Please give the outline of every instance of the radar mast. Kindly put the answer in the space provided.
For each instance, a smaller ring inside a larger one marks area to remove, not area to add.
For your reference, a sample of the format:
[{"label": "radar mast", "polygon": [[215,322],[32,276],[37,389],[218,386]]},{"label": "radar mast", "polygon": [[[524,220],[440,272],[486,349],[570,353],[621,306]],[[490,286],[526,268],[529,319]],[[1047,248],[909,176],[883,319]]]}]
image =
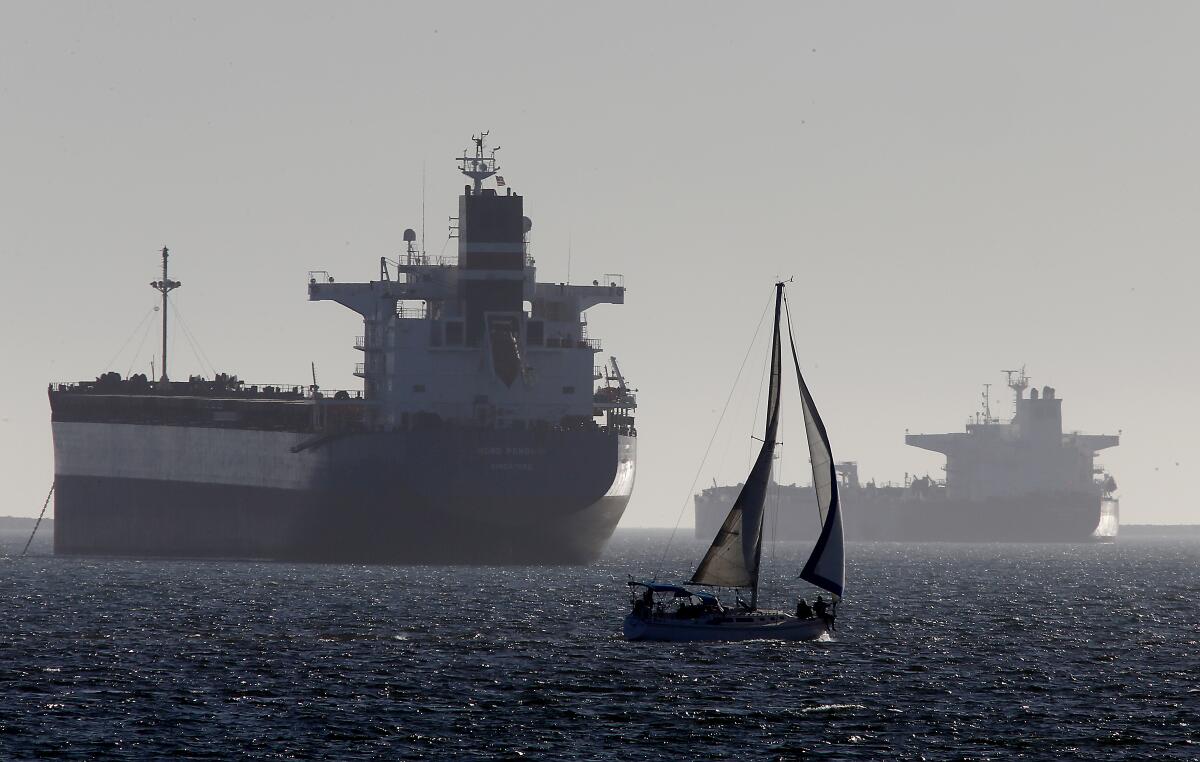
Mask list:
[{"label": "radar mast", "polygon": [[168,344],[167,340],[168,332],[168,293],[181,286],[180,282],[168,279],[168,248],[164,246],[161,251],[162,261],[162,279],[149,284],[162,294],[162,373],[160,381],[164,383],[168,382],[167,354]]},{"label": "radar mast", "polygon": [[474,156],[470,156],[466,151],[457,159],[460,163],[459,170],[466,176],[473,180],[475,192],[480,191],[484,180],[496,174],[500,170],[495,154],[501,148],[498,146],[490,149],[490,154],[486,144],[486,139],[489,135],[489,131],[483,131],[477,136],[471,136],[475,145]]},{"label": "radar mast", "polygon": [[1017,400],[1022,399],[1024,390],[1029,386],[1029,379],[1025,371],[1024,365],[1020,369],[1006,370],[1001,371],[1006,374],[1007,380],[1007,384],[1014,392]]}]

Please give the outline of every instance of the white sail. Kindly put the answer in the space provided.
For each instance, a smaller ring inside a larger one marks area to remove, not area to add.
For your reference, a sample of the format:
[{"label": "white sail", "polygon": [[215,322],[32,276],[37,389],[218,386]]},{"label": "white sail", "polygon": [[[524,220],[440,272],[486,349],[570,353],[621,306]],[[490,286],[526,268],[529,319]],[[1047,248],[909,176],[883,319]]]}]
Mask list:
[{"label": "white sail", "polygon": [[844,544],[839,495],[833,457],[825,427],[801,373],[792,332],[789,310],[788,317],[789,339],[801,396],[801,401],[816,494],[822,526],[822,530],[811,554],[800,575],[801,578],[839,597],[843,594],[845,574]]},{"label": "white sail", "polygon": [[777,289],[766,422],[763,446],[743,487],[712,544],[690,580],[691,584],[752,588],[756,600],[764,506],[773,464],[780,408],[781,362],[780,325],[782,290],[781,283]]}]

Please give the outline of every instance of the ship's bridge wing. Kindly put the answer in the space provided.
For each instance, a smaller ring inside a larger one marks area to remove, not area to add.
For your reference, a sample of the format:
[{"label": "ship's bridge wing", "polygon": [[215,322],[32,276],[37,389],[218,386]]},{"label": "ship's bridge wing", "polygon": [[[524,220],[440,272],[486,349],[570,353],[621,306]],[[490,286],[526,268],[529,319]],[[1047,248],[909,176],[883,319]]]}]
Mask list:
[{"label": "ship's bridge wing", "polygon": [[943,434],[905,434],[905,444],[932,451],[947,454],[960,447],[966,434],[958,433],[945,433]]},{"label": "ship's bridge wing", "polygon": [[569,301],[578,305],[578,309],[582,311],[599,304],[624,304],[625,288],[614,280],[607,284],[581,285],[570,285],[550,283],[537,283],[535,289],[535,299],[550,301]]},{"label": "ship's bridge wing", "polygon": [[1080,450],[1094,452],[1098,451],[1119,445],[1119,435],[1100,435],[1078,434],[1071,434],[1064,438],[1069,441],[1073,441]]},{"label": "ship's bridge wing", "polygon": [[310,301],[335,301],[367,318],[372,318],[378,313],[385,313],[394,309],[394,303],[398,300],[424,300],[435,301],[453,298],[452,288],[440,282],[407,283],[390,281],[373,281],[365,283],[351,283],[321,282],[311,280],[308,289]]}]

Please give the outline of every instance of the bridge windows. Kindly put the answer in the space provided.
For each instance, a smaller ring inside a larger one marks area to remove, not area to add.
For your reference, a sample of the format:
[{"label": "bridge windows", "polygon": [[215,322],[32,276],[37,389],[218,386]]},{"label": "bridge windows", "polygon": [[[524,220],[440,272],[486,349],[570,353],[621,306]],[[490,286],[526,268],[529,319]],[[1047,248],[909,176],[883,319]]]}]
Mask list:
[{"label": "bridge windows", "polygon": [[544,344],[544,323],[540,320],[531,320],[527,322],[526,331],[526,341],[527,345],[540,346]]}]

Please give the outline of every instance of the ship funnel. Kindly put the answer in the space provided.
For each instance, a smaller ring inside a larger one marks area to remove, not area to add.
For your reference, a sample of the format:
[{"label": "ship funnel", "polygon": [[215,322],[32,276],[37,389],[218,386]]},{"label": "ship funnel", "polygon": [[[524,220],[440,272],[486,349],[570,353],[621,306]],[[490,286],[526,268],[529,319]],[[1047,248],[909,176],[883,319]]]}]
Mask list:
[{"label": "ship funnel", "polygon": [[1037,400],[1039,397],[1039,393],[1038,389],[1034,388],[1030,390],[1030,400]]}]

